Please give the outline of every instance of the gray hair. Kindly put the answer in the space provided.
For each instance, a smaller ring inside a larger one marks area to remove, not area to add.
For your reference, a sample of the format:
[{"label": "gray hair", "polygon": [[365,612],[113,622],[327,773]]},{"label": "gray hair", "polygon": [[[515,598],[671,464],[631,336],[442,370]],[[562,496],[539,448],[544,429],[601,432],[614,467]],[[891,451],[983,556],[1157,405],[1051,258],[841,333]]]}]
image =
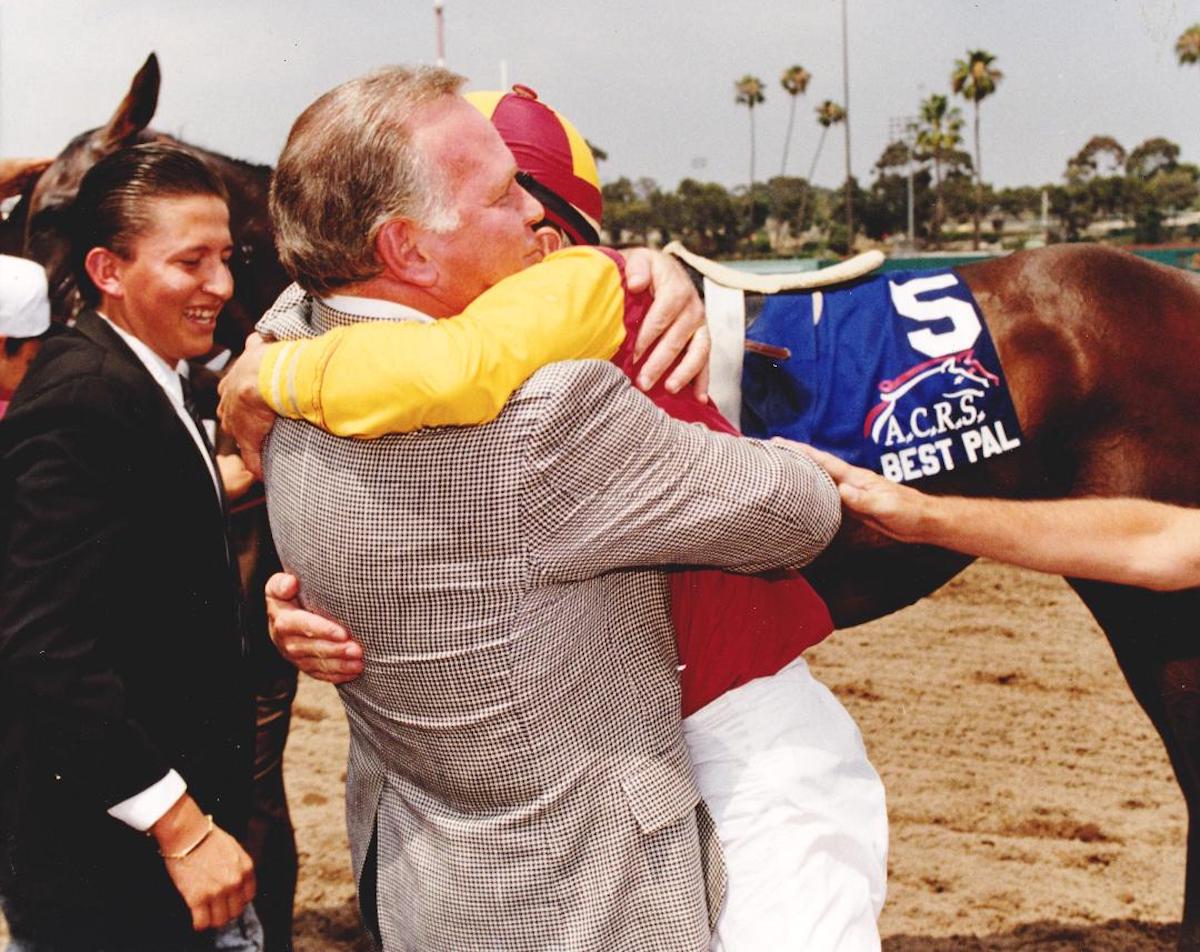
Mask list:
[{"label": "gray hair", "polygon": [[441,67],[387,67],[347,82],[320,96],[295,121],[271,181],[270,207],[280,259],[291,276],[307,290],[320,295],[377,276],[383,269],[373,247],[379,230],[389,219],[406,218],[434,231],[445,232],[457,227],[457,214],[450,205],[440,170],[431,167],[414,143],[409,122],[415,110],[444,96],[457,95],[466,79]]}]

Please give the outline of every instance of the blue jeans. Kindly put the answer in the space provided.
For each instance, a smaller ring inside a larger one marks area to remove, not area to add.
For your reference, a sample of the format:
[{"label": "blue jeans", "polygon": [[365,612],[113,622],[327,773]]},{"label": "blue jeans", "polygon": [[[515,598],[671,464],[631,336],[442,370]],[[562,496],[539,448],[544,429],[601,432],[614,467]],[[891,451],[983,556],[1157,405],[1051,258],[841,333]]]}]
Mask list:
[{"label": "blue jeans", "polygon": [[[263,952],[263,930],[253,906],[249,904],[238,919],[216,930],[208,930],[205,936],[212,943],[207,946],[215,952]],[[85,947],[72,944],[68,945],[60,942],[13,938],[8,943],[5,952],[96,952],[92,946]],[[128,952],[122,947],[106,946],[99,952]],[[153,952],[173,952],[173,950],[157,946]],[[140,948],[137,952],[150,952]]]}]

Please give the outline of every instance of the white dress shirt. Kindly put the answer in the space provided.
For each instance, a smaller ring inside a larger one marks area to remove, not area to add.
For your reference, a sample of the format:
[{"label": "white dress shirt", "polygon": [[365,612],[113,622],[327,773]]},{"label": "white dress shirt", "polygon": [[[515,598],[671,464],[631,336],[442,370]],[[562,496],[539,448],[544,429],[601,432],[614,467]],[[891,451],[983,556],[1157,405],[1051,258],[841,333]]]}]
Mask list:
[{"label": "white dress shirt", "polygon": [[215,464],[195,423],[184,404],[182,386],[178,377],[190,375],[186,361],[180,360],[174,368],[142,341],[114,323],[101,313],[97,312],[131,349],[167,396],[181,421],[189,432],[208,468],[219,498],[219,476]]},{"label": "white dress shirt", "polygon": [[[189,432],[208,468],[219,499],[219,478],[214,462],[194,421],[185,407],[179,375],[188,373],[187,363],[181,360],[174,369],[146,344],[114,323],[104,315],[97,312],[131,349],[167,396],[181,421]],[[148,788],[108,809],[108,814],[139,831],[147,831],[177,802],[187,789],[185,780],[172,768],[165,776]]]}]

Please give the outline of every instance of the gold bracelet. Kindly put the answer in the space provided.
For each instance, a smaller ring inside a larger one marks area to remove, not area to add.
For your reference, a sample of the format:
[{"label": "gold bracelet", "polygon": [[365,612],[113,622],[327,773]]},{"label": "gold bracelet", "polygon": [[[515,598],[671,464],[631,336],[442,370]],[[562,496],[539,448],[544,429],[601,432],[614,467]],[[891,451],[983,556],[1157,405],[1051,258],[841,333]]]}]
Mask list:
[{"label": "gold bracelet", "polygon": [[211,834],[215,827],[213,815],[209,814],[204,816],[207,823],[207,827],[201,836],[193,843],[181,851],[170,853],[164,853],[160,851],[160,856],[165,859],[170,860],[180,860],[185,858],[200,846]]}]

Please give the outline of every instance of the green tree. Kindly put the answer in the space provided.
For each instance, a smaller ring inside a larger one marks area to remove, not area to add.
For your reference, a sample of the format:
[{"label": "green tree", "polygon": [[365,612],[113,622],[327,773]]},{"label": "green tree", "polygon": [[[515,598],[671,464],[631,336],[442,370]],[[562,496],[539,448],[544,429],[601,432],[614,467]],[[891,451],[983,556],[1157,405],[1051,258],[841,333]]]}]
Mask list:
[{"label": "green tree", "polygon": [[968,50],[966,59],[956,60],[951,77],[952,90],[973,104],[974,147],[974,171],[976,194],[973,222],[973,246],[977,249],[979,245],[982,196],[982,174],[980,136],[980,102],[996,91],[997,85],[1003,77],[1002,73],[992,65],[997,58],[985,49]]},{"label": "green tree", "polygon": [[683,235],[686,218],[683,202],[677,193],[656,189],[646,198],[653,228],[658,229],[663,244]]},{"label": "green tree", "polygon": [[632,181],[626,177],[622,177],[613,182],[602,185],[602,195],[604,202],[604,224],[612,243],[619,246],[631,241],[645,241],[647,234],[654,227],[653,218],[649,202],[639,195]]},{"label": "green tree", "polygon": [[1174,213],[1193,207],[1200,194],[1200,189],[1197,184],[1200,173],[1197,166],[1187,163],[1181,163],[1173,169],[1156,174],[1151,181],[1157,203]]},{"label": "green tree", "polygon": [[946,220],[964,224],[972,224],[976,205],[976,192],[972,175],[972,168],[969,154],[960,150],[955,156],[944,163],[943,190]]},{"label": "green tree", "polygon": [[1054,185],[1049,190],[1050,210],[1060,221],[1063,231],[1062,237],[1069,241],[1077,241],[1082,238],[1084,230],[1094,217],[1094,208],[1086,186],[1076,182],[1069,182],[1065,185]]},{"label": "green tree", "polygon": [[780,79],[781,85],[790,98],[790,106],[789,119],[784,144],[780,175],[786,175],[787,163],[794,126],[795,114],[798,96],[805,93],[812,76],[803,66],[793,65],[784,71]]},{"label": "green tree", "polygon": [[755,156],[756,142],[754,116],[754,108],[765,101],[764,86],[762,80],[747,73],[740,79],[735,82],[735,103],[747,106],[750,120],[750,177],[749,181],[751,188],[755,180]]},{"label": "green tree", "polygon": [[920,224],[926,221],[933,201],[930,174],[926,168],[916,169],[910,144],[901,138],[887,143],[874,166],[875,178],[866,196],[859,218],[863,231],[871,238],[882,239],[896,233],[907,232],[908,216],[908,189],[909,173],[912,168],[914,227],[920,232],[924,231]]},{"label": "green tree", "polygon": [[959,150],[962,141],[961,130],[963,122],[960,110],[949,105],[948,97],[941,94],[932,94],[920,104],[916,142],[919,158],[932,164],[935,193],[934,217],[930,232],[934,243],[940,247],[942,230],[946,216],[945,191],[945,175],[947,160],[952,158]]},{"label": "green tree", "polygon": [[1118,141],[1106,134],[1092,137],[1077,153],[1068,160],[1064,174],[1065,185],[1051,192],[1051,206],[1063,223],[1066,238],[1073,241],[1081,238],[1085,229],[1102,215],[1110,217],[1127,214],[1130,193],[1129,180],[1126,174],[1127,153]]},{"label": "green tree", "polygon": [[1142,142],[1130,152],[1125,164],[1126,174],[1147,181],[1160,171],[1170,171],[1177,166],[1181,149],[1176,143],[1161,137],[1155,137]]},{"label": "green tree", "polygon": [[798,214],[798,220],[803,224],[808,198],[808,194],[829,128],[846,120],[846,113],[844,108],[835,102],[827,99],[816,107],[817,120],[822,129],[819,137],[807,178],[810,187],[806,190],[805,201]]},{"label": "green tree", "polygon": [[798,233],[804,228],[799,217],[804,207],[808,183],[800,177],[788,176],[775,176],[766,183],[770,210],[777,223],[772,246],[776,251],[779,243],[786,235],[785,229]]},{"label": "green tree", "polygon": [[1155,137],[1145,141],[1130,151],[1126,162],[1125,199],[1125,212],[1134,221],[1134,240],[1143,243],[1157,243],[1167,238],[1162,227],[1172,213],[1192,206],[1200,192],[1197,187],[1198,171],[1195,166],[1179,162],[1180,147],[1169,139]]},{"label": "green tree", "polygon": [[1127,160],[1127,153],[1118,141],[1108,135],[1098,135],[1092,137],[1076,155],[1069,160],[1068,167],[1074,167],[1084,176],[1111,175],[1123,169]]},{"label": "green tree", "polygon": [[698,252],[707,255],[728,254],[734,251],[744,232],[745,217],[741,215],[732,195],[720,184],[699,182],[692,179],[683,179],[676,192],[681,208],[681,232],[685,243]]},{"label": "green tree", "polygon": [[886,145],[875,165],[878,174],[889,174],[898,169],[906,170],[908,165],[912,158],[908,144],[902,140],[893,140]]},{"label": "green tree", "polygon": [[[876,239],[885,239],[892,235],[906,233],[908,217],[908,163],[906,150],[903,162],[887,161],[900,156],[900,150],[892,148],[897,143],[891,143],[875,166],[877,175],[861,202],[856,202],[857,217],[865,234]],[[925,236],[934,201],[930,172],[926,167],[913,172],[914,223],[919,235]]]},{"label": "green tree", "polygon": [[734,201],[743,211],[743,220],[748,226],[744,229],[748,247],[743,249],[752,253],[764,250],[769,250],[771,243],[770,235],[762,236],[761,231],[768,224],[768,220],[772,213],[771,202],[772,197],[769,189],[764,183],[755,183],[751,188],[735,190]]},{"label": "green tree", "polygon": [[1177,39],[1175,49],[1179,65],[1190,65],[1200,63],[1200,23],[1196,23],[1185,30]]},{"label": "green tree", "polygon": [[1041,214],[1041,189],[1033,186],[1004,187],[996,193],[995,203],[999,209],[1007,215],[1014,218],[1035,218]]},{"label": "green tree", "polygon": [[859,185],[856,178],[852,176],[847,181],[848,186],[835,192],[832,198],[831,221],[829,228],[829,249],[840,255],[850,254],[851,248],[850,235],[846,224],[847,218],[846,202],[849,198],[854,207],[861,208],[867,203],[867,194]]}]

